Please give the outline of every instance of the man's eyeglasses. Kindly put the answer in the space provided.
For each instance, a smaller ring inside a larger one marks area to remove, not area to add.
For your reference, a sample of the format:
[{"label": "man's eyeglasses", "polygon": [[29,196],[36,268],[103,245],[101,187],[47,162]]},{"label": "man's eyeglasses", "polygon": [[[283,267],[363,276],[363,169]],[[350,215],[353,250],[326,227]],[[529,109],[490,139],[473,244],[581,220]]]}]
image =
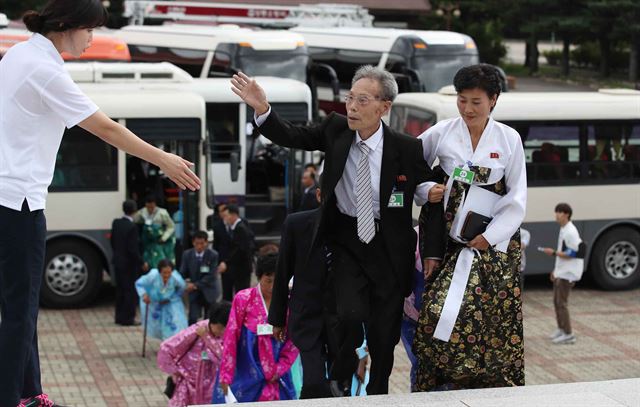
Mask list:
[{"label": "man's eyeglasses", "polygon": [[357,96],[349,95],[345,95],[343,99],[345,103],[345,104],[349,105],[355,101],[359,106],[365,106],[372,102],[374,100],[381,100],[381,98],[379,97],[371,97],[363,95]]}]

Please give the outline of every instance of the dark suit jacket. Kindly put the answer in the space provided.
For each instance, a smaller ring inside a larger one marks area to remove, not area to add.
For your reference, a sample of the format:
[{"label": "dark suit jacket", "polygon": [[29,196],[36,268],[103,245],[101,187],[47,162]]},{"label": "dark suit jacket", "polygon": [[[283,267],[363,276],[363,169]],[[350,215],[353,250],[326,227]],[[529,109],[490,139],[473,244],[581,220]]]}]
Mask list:
[{"label": "dark suit jacket", "polygon": [[[412,202],[416,186],[423,182],[434,180],[433,173],[423,158],[423,151],[420,140],[395,132],[383,123],[383,134],[384,140],[380,180],[381,232],[400,287],[405,296],[411,292],[414,264],[414,255],[416,244],[416,235],[412,227]],[[312,151],[316,150],[325,151],[325,162],[321,188],[322,193],[321,222],[314,232],[314,240],[325,234],[326,229],[332,226],[332,214],[337,210],[334,190],[342,175],[351,145],[355,136],[355,131],[349,129],[346,117],[332,112],[319,124],[307,127],[294,125],[282,119],[273,110],[259,130],[263,135],[279,145]],[[441,233],[432,235],[432,241],[427,243],[426,257],[443,257],[444,245]],[[391,208],[387,207],[393,187],[403,192],[404,206]],[[441,230],[444,219],[441,211],[432,210],[430,222],[438,225],[429,230]]]},{"label": "dark suit jacket", "polygon": [[213,243],[213,247],[218,253],[221,261],[225,261],[229,251],[230,242],[231,238],[229,234],[226,229],[226,226],[222,220],[218,218],[214,220],[213,226],[214,238]]},{"label": "dark suit jacket", "polygon": [[307,193],[303,193],[298,210],[299,211],[306,211],[315,209],[319,207],[319,203],[317,201],[316,196],[317,186],[312,186]]},{"label": "dark suit jacket", "polygon": [[184,252],[181,263],[180,272],[184,279],[188,279],[197,286],[198,290],[193,292],[189,293],[190,298],[197,296],[199,291],[203,294],[207,302],[211,304],[217,301],[221,293],[220,280],[217,272],[217,268],[219,261],[219,257],[217,252],[208,248],[204,250],[202,266],[209,268],[207,273],[202,273],[199,267],[195,249],[192,248]]},{"label": "dark suit jacket", "polygon": [[142,260],[139,243],[138,228],[135,223],[124,217],[113,220],[112,224],[112,228],[110,241],[113,254],[113,263],[116,269],[120,271],[131,271],[136,277],[141,272]]},{"label": "dark suit jacket", "polygon": [[229,250],[225,261],[227,265],[228,269],[227,273],[231,273],[232,276],[243,276],[251,273],[252,269],[252,260],[253,234],[249,229],[245,221],[241,220],[232,232],[229,246]]},{"label": "dark suit jacket", "polygon": [[[316,343],[323,330],[323,299],[327,266],[324,246],[320,244],[312,245],[313,232],[320,221],[321,212],[319,208],[314,210],[294,213],[286,217],[283,228],[277,267],[268,319],[270,324],[281,327],[285,325],[287,310],[289,308],[288,330],[295,345],[302,351],[307,350]],[[293,275],[294,279],[293,288],[289,297],[288,283]]]}]

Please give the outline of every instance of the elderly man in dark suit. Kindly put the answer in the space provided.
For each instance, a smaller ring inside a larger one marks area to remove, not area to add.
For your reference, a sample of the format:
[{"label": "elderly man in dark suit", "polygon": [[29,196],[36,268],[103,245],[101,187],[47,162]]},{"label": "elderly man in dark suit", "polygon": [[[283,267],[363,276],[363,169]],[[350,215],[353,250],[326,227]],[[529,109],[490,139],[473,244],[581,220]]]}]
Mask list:
[{"label": "elderly man in dark suit", "polygon": [[186,291],[189,293],[189,308],[188,321],[189,325],[196,323],[201,316],[207,315],[209,307],[216,303],[221,295],[221,287],[220,278],[217,269],[219,261],[219,257],[217,252],[207,247],[208,243],[208,236],[206,232],[202,231],[198,231],[194,235],[192,240],[193,248],[188,250],[183,253],[182,262],[180,268],[180,272],[187,283]]},{"label": "elderly man in dark suit", "polygon": [[231,302],[234,294],[241,290],[249,287],[251,275],[253,268],[253,258],[254,244],[253,233],[246,222],[239,215],[239,208],[232,204],[227,206],[224,220],[227,227],[230,238],[228,251],[226,257],[222,259],[221,270],[224,270],[223,279],[223,298]]},{"label": "elderly man in dark suit", "polygon": [[[322,196],[321,217],[312,237],[325,239],[332,254],[332,284],[335,290],[337,312],[341,321],[352,326],[343,336],[344,349],[355,349],[362,344],[364,322],[371,359],[370,381],[367,390],[368,395],[388,393],[388,379],[393,367],[393,350],[399,340],[403,298],[411,292],[416,236],[412,226],[412,199],[420,206],[429,201],[440,202],[443,190],[434,188],[430,191],[427,182],[436,180],[424,159],[420,140],[396,133],[380,120],[387,113],[398,91],[394,77],[386,71],[370,66],[363,66],[355,73],[350,90],[345,98],[347,117],[332,112],[320,123],[311,127],[296,126],[282,119],[271,108],[262,89],[256,81],[241,73],[232,77],[232,90],[256,111],[255,121],[263,135],[279,145],[295,148],[325,151],[325,162],[321,186]],[[441,209],[430,211],[431,216],[425,262],[427,270],[435,268],[443,254],[444,222]],[[341,386],[347,388],[347,373],[352,367],[346,365]]]},{"label": "elderly man in dark suit", "polygon": [[113,253],[113,261],[115,273],[116,289],[115,323],[124,326],[136,325],[135,319],[138,297],[135,287],[135,282],[142,270],[143,263],[139,244],[138,227],[133,221],[133,216],[137,210],[137,205],[135,201],[130,199],[125,201],[122,205],[124,216],[113,221],[110,241]]},{"label": "elderly man in dark suit", "polygon": [[317,185],[316,184],[316,176],[314,172],[309,170],[305,170],[302,176],[301,183],[303,188],[303,192],[298,209],[298,211],[306,211],[318,208],[320,204],[316,198]]}]

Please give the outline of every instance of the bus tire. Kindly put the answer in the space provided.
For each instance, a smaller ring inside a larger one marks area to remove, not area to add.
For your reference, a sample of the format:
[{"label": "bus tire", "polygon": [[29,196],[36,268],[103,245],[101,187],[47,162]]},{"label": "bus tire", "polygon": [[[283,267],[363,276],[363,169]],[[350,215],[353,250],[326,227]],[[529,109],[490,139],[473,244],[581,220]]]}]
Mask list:
[{"label": "bus tire", "polygon": [[48,243],[45,258],[45,266],[41,289],[41,304],[46,307],[57,308],[73,308],[85,306],[95,299],[101,286],[103,269],[99,255],[96,250],[86,243],[76,240],[61,240]]},{"label": "bus tire", "polygon": [[590,263],[590,271],[593,278],[597,285],[606,290],[621,290],[630,289],[637,286],[640,282],[640,232],[630,227],[618,227],[606,232],[598,239],[591,256]]}]

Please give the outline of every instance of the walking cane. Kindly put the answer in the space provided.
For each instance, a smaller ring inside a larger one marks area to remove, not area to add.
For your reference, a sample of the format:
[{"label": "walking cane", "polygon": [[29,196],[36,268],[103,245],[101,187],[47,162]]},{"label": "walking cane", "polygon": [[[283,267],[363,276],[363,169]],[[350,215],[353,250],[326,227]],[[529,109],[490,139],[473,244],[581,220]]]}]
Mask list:
[{"label": "walking cane", "polygon": [[142,353],[142,357],[145,358],[146,350],[147,329],[148,323],[148,319],[149,309],[151,304],[146,304],[145,315],[144,327],[143,340]]}]

